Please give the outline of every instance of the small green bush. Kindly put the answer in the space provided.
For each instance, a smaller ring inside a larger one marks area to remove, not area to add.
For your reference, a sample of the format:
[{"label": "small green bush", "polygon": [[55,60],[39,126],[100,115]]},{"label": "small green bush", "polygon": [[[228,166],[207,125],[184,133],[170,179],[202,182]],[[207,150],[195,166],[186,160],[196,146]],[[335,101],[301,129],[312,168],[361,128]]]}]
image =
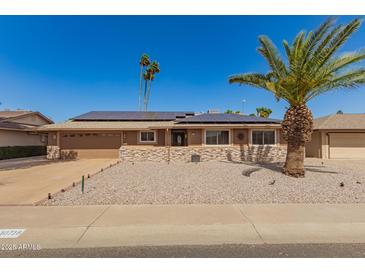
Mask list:
[{"label": "small green bush", "polygon": [[17,158],[46,155],[47,151],[45,146],[10,146],[6,147],[0,147],[0,160],[16,158]]}]

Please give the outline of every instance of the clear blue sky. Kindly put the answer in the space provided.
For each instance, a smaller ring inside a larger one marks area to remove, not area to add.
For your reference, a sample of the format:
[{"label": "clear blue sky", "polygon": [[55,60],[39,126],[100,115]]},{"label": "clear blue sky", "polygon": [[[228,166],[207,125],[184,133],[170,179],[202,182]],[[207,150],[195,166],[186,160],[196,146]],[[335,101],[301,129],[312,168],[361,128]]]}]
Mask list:
[{"label": "clear blue sky", "polygon": [[[227,83],[228,76],[236,73],[253,71],[266,72],[268,68],[261,56],[256,52],[258,35],[267,34],[280,48],[283,38],[291,41],[297,32],[303,29],[310,30],[319,25],[327,17],[307,16],[118,16],[44,16],[26,17],[0,16],[0,100],[2,104],[0,108],[17,108],[37,110],[42,112],[58,122],[91,110],[136,110],[139,85],[139,68],[138,63],[140,55],[145,52],[160,62],[161,72],[156,78],[152,87],[151,110],[181,110],[204,111],[208,109],[242,109],[241,101],[245,98],[245,113],[253,113],[258,105],[273,108],[273,117],[282,118],[286,106],[285,102],[277,103],[271,95],[265,91],[245,86],[231,85]],[[317,98],[310,104],[316,117],[335,112],[340,109],[346,112],[365,113],[365,87],[356,90],[346,91],[337,91]],[[365,24],[348,42],[342,51],[358,49],[365,46]],[[338,22],[347,22],[354,17],[341,16]]]}]

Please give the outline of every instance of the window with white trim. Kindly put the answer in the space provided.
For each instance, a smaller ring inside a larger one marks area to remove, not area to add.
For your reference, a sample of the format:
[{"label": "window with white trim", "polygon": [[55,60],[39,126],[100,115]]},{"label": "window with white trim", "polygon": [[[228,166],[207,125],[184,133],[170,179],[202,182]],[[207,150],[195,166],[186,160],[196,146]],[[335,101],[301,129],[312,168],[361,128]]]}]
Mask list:
[{"label": "window with white trim", "polygon": [[155,131],[141,131],[140,134],[140,142],[155,142]]},{"label": "window with white trim", "polygon": [[229,130],[206,130],[205,143],[208,145],[228,145],[229,143]]},{"label": "window with white trim", "polygon": [[275,130],[253,130],[252,133],[252,144],[255,145],[274,145],[275,143]]}]

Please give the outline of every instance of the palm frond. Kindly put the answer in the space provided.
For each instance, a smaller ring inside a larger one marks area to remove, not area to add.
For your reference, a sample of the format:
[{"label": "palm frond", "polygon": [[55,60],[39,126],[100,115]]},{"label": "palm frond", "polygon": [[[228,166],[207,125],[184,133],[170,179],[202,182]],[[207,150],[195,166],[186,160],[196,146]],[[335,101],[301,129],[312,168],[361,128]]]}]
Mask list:
[{"label": "palm frond", "polygon": [[315,73],[317,69],[318,64],[319,66],[321,55],[324,53],[322,53],[327,46],[336,34],[342,29],[342,25],[338,25],[332,29],[330,33],[327,34],[322,40],[318,42],[319,44],[315,47],[314,51],[311,56],[309,61],[308,61],[306,66],[307,70],[307,71],[312,72],[311,74],[312,76],[314,71]]},{"label": "palm frond", "polygon": [[309,32],[307,39],[304,45],[303,46],[303,50],[304,54],[301,66],[303,67],[307,62],[309,58],[312,54],[314,50],[323,37],[334,24],[336,20],[334,17],[329,17],[325,22],[320,25],[318,29],[313,32]]},{"label": "palm frond", "polygon": [[291,58],[291,50],[288,42],[286,41],[288,40],[283,40],[283,44],[286,54],[288,60],[292,59]]},{"label": "palm frond", "polygon": [[320,64],[319,62],[318,66],[320,69],[333,55],[346,41],[360,26],[361,24],[361,20],[359,19],[355,19],[352,21],[347,25],[336,35],[331,40],[328,46],[328,47],[325,48],[321,54],[320,59]]},{"label": "palm frond", "polygon": [[323,37],[334,24],[336,21],[337,20],[333,17],[329,17],[326,21],[319,26],[313,33],[304,48],[305,51],[307,55],[310,55],[311,53],[322,39]]},{"label": "palm frond", "polygon": [[330,90],[332,90],[340,88],[354,88],[358,86],[360,84],[365,84],[365,69],[361,68],[344,73],[338,75],[329,80],[324,82],[316,88],[311,90],[307,95],[305,99],[305,102],[307,102],[313,98]]},{"label": "palm frond", "polygon": [[361,50],[356,52],[347,53],[341,56],[336,58],[329,63],[326,67],[326,68],[329,72],[330,73],[334,73],[339,71],[347,66],[361,61],[365,59],[365,48]]},{"label": "palm frond", "polygon": [[261,46],[258,50],[261,54],[267,61],[272,69],[273,73],[275,73],[277,77],[284,77],[287,73],[285,65],[281,58],[279,53],[275,46],[269,38],[265,36],[260,36],[259,39]]},{"label": "palm frond", "polygon": [[230,84],[235,83],[243,84],[252,86],[260,88],[267,89],[266,83],[270,80],[268,78],[266,75],[257,73],[246,73],[244,74],[234,75],[230,77],[229,78],[229,82]]}]

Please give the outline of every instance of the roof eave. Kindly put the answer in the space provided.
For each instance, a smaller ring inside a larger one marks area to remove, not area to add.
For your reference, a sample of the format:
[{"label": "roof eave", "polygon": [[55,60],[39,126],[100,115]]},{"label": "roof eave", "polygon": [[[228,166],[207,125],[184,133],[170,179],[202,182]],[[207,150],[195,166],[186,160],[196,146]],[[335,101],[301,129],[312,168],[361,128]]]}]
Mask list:
[{"label": "roof eave", "polygon": [[134,130],[157,129],[191,128],[217,128],[221,127],[228,128],[264,128],[268,127],[275,128],[280,128],[282,124],[175,124],[168,126],[158,126],[136,127],[130,128],[132,127],[124,127],[126,128],[120,127],[53,127],[49,128],[45,127],[37,128],[36,131],[46,132],[55,131],[102,131],[109,130],[113,131]]}]

